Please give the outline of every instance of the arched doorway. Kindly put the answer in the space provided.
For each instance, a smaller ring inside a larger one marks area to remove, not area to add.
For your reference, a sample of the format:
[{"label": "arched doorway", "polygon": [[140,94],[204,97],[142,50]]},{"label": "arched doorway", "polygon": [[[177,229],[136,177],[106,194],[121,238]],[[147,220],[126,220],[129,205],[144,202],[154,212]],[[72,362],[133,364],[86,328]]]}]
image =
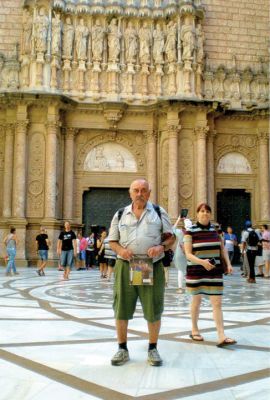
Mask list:
[{"label": "arched doorway", "polygon": [[120,208],[127,205],[131,202],[129,195],[128,188],[91,188],[91,189],[83,193],[83,214],[84,234],[88,234],[91,229],[91,226],[94,225],[101,227],[105,227],[109,229],[112,218],[115,212]]}]

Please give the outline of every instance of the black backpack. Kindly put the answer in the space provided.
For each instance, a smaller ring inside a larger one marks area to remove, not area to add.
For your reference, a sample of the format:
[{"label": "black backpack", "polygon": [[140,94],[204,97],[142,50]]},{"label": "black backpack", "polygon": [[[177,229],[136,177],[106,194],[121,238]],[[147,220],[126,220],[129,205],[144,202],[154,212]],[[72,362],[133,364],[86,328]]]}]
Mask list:
[{"label": "black backpack", "polygon": [[[164,252],[164,256],[162,260],[164,267],[169,267],[174,257],[174,252],[170,249],[165,251]],[[161,213],[159,205],[154,205],[153,203],[153,207],[154,209],[158,215],[162,223],[162,221]],[[120,208],[117,213],[118,217],[118,220],[119,222],[123,214],[125,208]]]},{"label": "black backpack", "polygon": [[253,229],[251,232],[250,230],[247,240],[247,242],[250,247],[257,247],[259,240],[259,238],[257,234]]}]

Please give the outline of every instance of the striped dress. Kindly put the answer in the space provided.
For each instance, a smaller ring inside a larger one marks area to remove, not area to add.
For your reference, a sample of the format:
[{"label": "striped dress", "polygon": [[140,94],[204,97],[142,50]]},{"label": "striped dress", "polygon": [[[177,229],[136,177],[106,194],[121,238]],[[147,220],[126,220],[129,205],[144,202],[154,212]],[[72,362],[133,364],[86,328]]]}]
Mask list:
[{"label": "striped dress", "polygon": [[200,294],[213,295],[223,295],[223,269],[220,263],[220,252],[221,240],[215,229],[215,227],[210,224],[207,226],[202,225],[198,222],[188,229],[184,237],[184,243],[192,243],[192,254],[201,259],[208,259],[215,258],[216,262],[216,266],[211,271],[207,271],[203,266],[192,262],[188,260],[187,264],[186,285],[188,293],[194,295]]}]

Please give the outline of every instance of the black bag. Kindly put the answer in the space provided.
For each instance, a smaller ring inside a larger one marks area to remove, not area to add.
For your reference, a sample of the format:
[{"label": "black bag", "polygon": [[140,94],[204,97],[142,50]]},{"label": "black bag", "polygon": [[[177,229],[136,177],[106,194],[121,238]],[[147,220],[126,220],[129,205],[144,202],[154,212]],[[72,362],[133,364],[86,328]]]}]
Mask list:
[{"label": "black bag", "polygon": [[250,230],[247,240],[247,244],[251,247],[257,247],[259,240],[259,238],[257,234],[253,229],[251,232]]}]

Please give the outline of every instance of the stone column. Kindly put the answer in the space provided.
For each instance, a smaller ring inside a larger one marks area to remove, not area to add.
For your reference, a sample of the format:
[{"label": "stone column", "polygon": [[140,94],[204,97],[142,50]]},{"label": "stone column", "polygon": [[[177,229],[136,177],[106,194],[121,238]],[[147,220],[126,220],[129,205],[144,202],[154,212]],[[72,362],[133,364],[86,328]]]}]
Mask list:
[{"label": "stone column", "polygon": [[5,147],[4,169],[3,188],[3,217],[10,218],[12,214],[12,187],[13,165],[13,158],[14,136],[14,124],[6,124]]},{"label": "stone column", "polygon": [[59,128],[59,124],[58,121],[49,121],[47,124],[46,149],[46,164],[45,187],[45,220],[51,220],[56,218],[56,189],[57,167],[57,136]]},{"label": "stone column", "polygon": [[206,141],[207,133],[210,127],[204,126],[197,126],[194,131],[195,131],[197,147],[197,180],[196,184],[197,188],[197,204],[204,202],[207,202],[207,166]]},{"label": "stone column", "polygon": [[26,185],[26,141],[28,120],[18,120],[15,125],[15,132],[14,155],[14,164],[13,185],[12,218],[25,218],[25,203],[26,195],[25,191]]},{"label": "stone column", "polygon": [[77,131],[73,128],[65,128],[65,136],[64,159],[64,182],[63,205],[63,218],[66,220],[72,220],[73,216],[73,195],[74,197],[73,188],[74,164],[74,136]]},{"label": "stone column", "polygon": [[270,219],[270,211],[269,192],[270,188],[269,177],[269,168],[268,161],[269,163],[268,146],[268,131],[262,131],[258,133],[259,147],[259,163],[260,195],[259,194],[260,200],[260,217],[261,221],[267,223]]},{"label": "stone column", "polygon": [[215,181],[215,175],[214,154],[214,140],[216,136],[216,131],[212,129],[209,133],[207,143],[207,196],[208,202],[212,209],[212,214],[214,217],[215,213]]},{"label": "stone column", "polygon": [[171,112],[169,111],[167,116],[168,122],[167,122],[169,137],[169,165],[168,169],[169,173],[168,180],[168,212],[170,216],[173,220],[176,220],[179,214],[179,203],[178,199],[179,195],[179,189],[178,153],[178,135],[181,128],[179,124],[178,111]]},{"label": "stone column", "polygon": [[147,171],[148,181],[150,185],[151,191],[151,195],[150,199],[155,205],[157,202],[157,132],[155,131],[148,131],[147,133],[146,131],[147,143]]}]

